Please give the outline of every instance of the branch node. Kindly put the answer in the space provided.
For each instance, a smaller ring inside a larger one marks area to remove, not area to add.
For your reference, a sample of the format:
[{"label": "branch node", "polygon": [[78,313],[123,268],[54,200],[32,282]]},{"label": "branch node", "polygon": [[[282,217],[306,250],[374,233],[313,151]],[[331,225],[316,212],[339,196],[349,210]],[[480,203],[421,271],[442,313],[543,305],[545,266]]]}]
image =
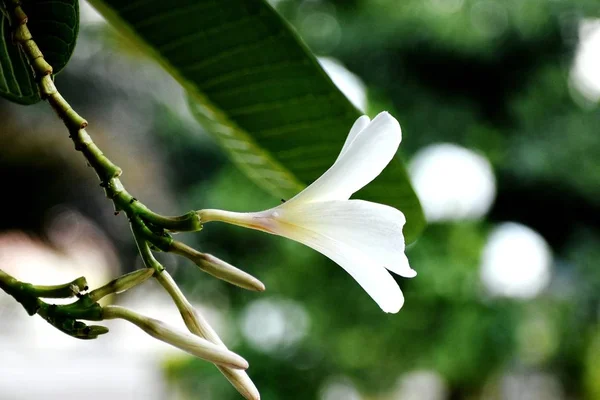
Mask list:
[{"label": "branch node", "polygon": [[28,18],[20,6],[20,1],[18,5],[17,3],[14,12],[14,18],[19,25],[23,25],[27,24],[28,20]]}]

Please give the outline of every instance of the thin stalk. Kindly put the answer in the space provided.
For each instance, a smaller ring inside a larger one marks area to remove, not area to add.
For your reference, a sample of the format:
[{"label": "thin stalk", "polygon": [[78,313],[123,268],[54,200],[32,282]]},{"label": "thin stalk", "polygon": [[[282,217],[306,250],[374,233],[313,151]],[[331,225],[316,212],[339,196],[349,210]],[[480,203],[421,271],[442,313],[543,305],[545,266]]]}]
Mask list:
[{"label": "thin stalk", "polygon": [[[184,321],[186,326],[190,332],[211,342],[227,350],[227,348],[218,335],[210,325],[194,308],[184,295],[178,286],[168,272],[165,270],[160,273],[156,274],[155,277],[172,298],[178,309]],[[245,398],[249,400],[256,400],[260,399],[260,395],[256,387],[246,372],[241,370],[214,364],[226,378],[238,391]]]}]

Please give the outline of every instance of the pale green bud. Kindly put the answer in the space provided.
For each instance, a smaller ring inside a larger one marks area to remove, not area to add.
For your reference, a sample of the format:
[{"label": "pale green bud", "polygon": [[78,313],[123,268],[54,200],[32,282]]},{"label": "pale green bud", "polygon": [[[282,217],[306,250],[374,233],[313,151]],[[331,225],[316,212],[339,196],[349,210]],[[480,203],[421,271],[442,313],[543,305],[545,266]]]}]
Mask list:
[{"label": "pale green bud", "polygon": [[221,346],[212,343],[207,340],[195,335],[186,332],[182,332],[161,321],[141,315],[131,310],[116,306],[107,306],[103,309],[105,319],[114,319],[118,318],[126,320],[137,326],[151,336],[162,341],[200,358],[222,366],[238,369],[247,369],[249,365],[245,359]]},{"label": "pale green bud", "polygon": [[174,241],[170,250],[175,253],[181,255],[189,259],[195,263],[204,271],[218,278],[243,288],[255,291],[265,291],[265,285],[259,280],[251,275],[212,255],[200,252],[180,242]]}]

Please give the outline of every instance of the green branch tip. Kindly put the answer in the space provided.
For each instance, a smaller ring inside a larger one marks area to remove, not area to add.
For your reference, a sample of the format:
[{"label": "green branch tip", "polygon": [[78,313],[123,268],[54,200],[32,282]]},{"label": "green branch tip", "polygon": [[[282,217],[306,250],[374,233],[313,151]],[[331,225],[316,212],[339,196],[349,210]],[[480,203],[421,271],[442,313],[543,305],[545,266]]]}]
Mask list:
[{"label": "green branch tip", "polygon": [[[71,282],[62,285],[46,286],[35,285],[19,281],[0,269],[0,288],[15,298],[25,309],[29,315],[37,314],[57,329],[73,337],[80,339],[95,339],[100,335],[108,332],[107,328],[100,326],[89,326],[77,320],[81,319],[86,320],[99,321],[103,319],[103,308],[86,295],[81,295],[81,291],[87,290],[87,284],[84,277],[78,278]],[[48,304],[40,298],[68,298],[77,296],[78,300],[72,303],[63,305]]]},{"label": "green branch tip", "polygon": [[49,298],[69,298],[77,296],[88,289],[88,285],[85,277],[82,276],[66,284],[49,286],[37,285],[31,285],[32,292],[35,293],[36,297]]}]

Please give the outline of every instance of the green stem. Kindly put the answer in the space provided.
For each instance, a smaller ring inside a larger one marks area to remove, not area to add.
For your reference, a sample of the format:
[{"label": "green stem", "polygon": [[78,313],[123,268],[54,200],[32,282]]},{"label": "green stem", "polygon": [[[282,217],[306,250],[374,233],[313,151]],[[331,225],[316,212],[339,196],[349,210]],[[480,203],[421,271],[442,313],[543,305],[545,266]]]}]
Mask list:
[{"label": "green stem", "polygon": [[34,285],[27,283],[21,282],[0,269],[0,288],[13,296],[26,297],[57,298],[70,298],[78,295],[79,293],[88,289],[87,282],[85,277],[80,277],[66,284],[46,286],[42,285]]},{"label": "green stem", "polygon": [[173,240],[171,236],[163,230],[158,229],[158,231],[151,229],[153,225],[146,224],[143,219],[138,216],[130,217],[130,223],[133,234],[139,238],[135,240],[137,241],[141,240],[146,241],[151,244],[156,248],[161,251],[167,252],[171,249]]},{"label": "green stem", "polygon": [[[173,279],[166,270],[161,273],[154,276],[162,286],[169,294],[176,305],[184,321],[186,326],[190,332],[211,342],[219,346],[226,348],[223,342],[214,330],[202,316],[195,310]],[[245,399],[256,400],[260,399],[259,393],[256,387],[245,371],[216,365],[219,370]]]},{"label": "green stem", "polygon": [[[127,216],[148,231],[147,240],[160,248],[169,239],[165,230],[182,231],[190,231],[202,229],[199,218],[194,211],[178,217],[167,217],[154,213],[130,194],[124,187],[119,178],[122,173],[121,169],[105,156],[86,131],[87,121],[77,113],[61,95],[54,84],[52,77],[53,68],[45,59],[27,27],[27,17],[20,5],[20,0],[12,0],[8,11],[14,33],[14,38],[27,58],[39,88],[41,97],[47,101],[66,126],[77,151],[82,153],[90,166],[94,169],[108,198],[112,200],[116,211],[124,211]],[[0,287],[22,304],[30,316],[37,313],[58,329],[77,338],[90,339],[108,331],[103,327],[89,327],[76,319],[103,320],[102,309],[89,295],[80,296],[79,301],[66,305],[54,305],[43,302],[40,297],[71,297],[88,288],[83,278],[64,285],[52,286],[36,286],[19,281],[0,270]],[[116,287],[110,285],[94,293],[94,297],[100,297]],[[129,276],[124,283],[120,281],[118,286],[122,283],[126,286],[131,284]]]},{"label": "green stem", "polygon": [[163,216],[153,212],[140,203],[140,208],[139,213],[145,221],[169,231],[174,232],[189,232],[201,230],[202,226],[199,216],[196,211],[192,211],[180,216]]},{"label": "green stem", "polygon": [[138,228],[132,223],[131,228],[137,247],[144,264],[147,268],[151,268],[155,270],[158,275],[165,269],[162,265],[154,256],[152,252],[148,243],[140,232]]},{"label": "green stem", "polygon": [[87,285],[83,277],[63,285],[47,286],[38,286],[20,281],[0,269],[0,288],[13,297],[23,306],[29,315],[38,314],[56,328],[76,338],[83,339],[94,339],[99,335],[109,331],[103,326],[88,326],[77,319],[81,319],[98,321],[103,319],[103,312],[101,307],[93,300],[87,296],[82,296],[74,303],[63,305],[48,304],[39,298],[44,297],[70,297],[79,296],[80,291],[87,290]]},{"label": "green stem", "polygon": [[20,0],[12,0],[13,6],[11,14],[14,26],[14,39],[20,46],[29,61],[37,80],[42,97],[48,102],[68,129],[76,150],[82,152],[89,164],[95,171],[108,198],[113,201],[116,212],[124,211],[129,218],[138,216],[145,222],[165,230],[176,231],[196,231],[202,228],[198,215],[193,211],[177,217],[171,217],[163,216],[153,212],[140,202],[135,199],[124,187],[119,178],[123,171],[107,157],[103,153],[93,141],[85,129],[88,125],[87,121],[76,112],[62,96],[57,89],[52,79],[52,66],[46,62],[42,53],[32,37],[27,25],[27,17],[20,5]]},{"label": "green stem", "polygon": [[32,288],[32,285],[19,281],[0,269],[0,288],[8,294],[15,298],[15,300],[22,304],[22,305],[30,316],[36,314],[39,308],[36,295]]}]

